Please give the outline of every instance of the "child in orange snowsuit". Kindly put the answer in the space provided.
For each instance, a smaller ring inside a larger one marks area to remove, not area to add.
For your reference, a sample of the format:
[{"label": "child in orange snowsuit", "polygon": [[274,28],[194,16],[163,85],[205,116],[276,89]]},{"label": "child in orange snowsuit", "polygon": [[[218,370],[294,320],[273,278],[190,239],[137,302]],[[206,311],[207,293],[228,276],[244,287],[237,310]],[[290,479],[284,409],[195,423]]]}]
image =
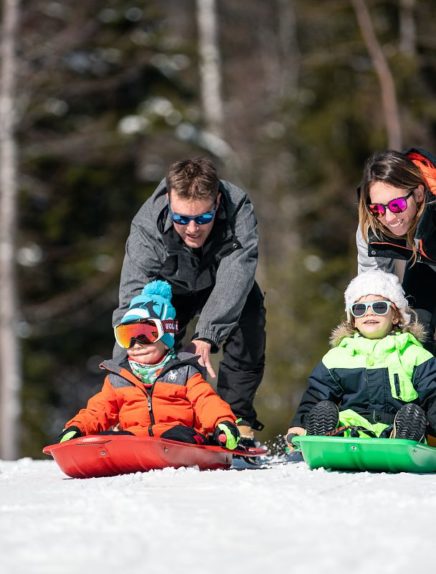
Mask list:
[{"label": "child in orange snowsuit", "polygon": [[239,440],[239,432],[235,422],[235,417],[228,404],[221,399],[203,377],[203,370],[195,356],[189,353],[176,354],[174,350],[174,335],[177,329],[176,312],[171,303],[171,286],[166,281],[153,281],[145,286],[140,295],[132,299],[129,309],[115,328],[115,336],[118,344],[127,349],[127,357],[121,365],[109,360],[100,365],[107,373],[102,390],[89,399],[87,406],[67,422],[60,436],[60,442],[86,435],[113,431],[140,436],[152,436],[200,444],[207,443],[211,439],[232,450],[236,448]]}]

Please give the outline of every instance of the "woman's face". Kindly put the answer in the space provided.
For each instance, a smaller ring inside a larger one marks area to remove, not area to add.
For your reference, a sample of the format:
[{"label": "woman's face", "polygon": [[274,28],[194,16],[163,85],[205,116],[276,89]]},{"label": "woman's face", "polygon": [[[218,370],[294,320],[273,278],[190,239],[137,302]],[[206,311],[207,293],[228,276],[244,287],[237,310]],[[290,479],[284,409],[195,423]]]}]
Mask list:
[{"label": "woman's face", "polygon": [[[418,204],[422,202],[424,198],[424,189],[421,184],[407,200],[407,207],[405,211],[398,213],[393,213],[386,207],[384,214],[377,217],[381,224],[389,230],[394,236],[404,236],[413,224],[415,220],[418,209]],[[408,194],[407,190],[393,186],[384,182],[376,181],[371,184],[369,194],[371,203],[379,203],[386,206],[388,202],[396,198],[404,197]]]}]

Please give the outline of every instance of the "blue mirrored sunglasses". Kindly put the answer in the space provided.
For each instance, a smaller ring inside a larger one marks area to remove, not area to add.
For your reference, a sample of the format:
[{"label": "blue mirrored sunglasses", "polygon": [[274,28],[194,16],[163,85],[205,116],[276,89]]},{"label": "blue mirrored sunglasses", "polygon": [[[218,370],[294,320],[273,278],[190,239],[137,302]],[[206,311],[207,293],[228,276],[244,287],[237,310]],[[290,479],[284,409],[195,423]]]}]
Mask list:
[{"label": "blue mirrored sunglasses", "polygon": [[210,223],[214,218],[216,211],[216,205],[211,210],[195,216],[182,215],[172,211],[171,207],[169,207],[169,213],[171,218],[174,223],[181,225],[189,225],[190,221],[194,221],[198,225],[202,225]]}]

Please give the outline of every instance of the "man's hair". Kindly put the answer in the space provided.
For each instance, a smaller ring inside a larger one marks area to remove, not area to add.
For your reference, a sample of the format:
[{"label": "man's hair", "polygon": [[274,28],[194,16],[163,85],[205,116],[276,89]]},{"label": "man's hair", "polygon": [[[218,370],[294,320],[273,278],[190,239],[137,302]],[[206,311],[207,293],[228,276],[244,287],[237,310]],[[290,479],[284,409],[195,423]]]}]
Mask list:
[{"label": "man's hair", "polygon": [[218,194],[219,188],[219,181],[215,167],[210,159],[202,157],[175,162],[170,167],[166,179],[168,192],[174,191],[180,198],[192,200],[199,200],[211,198],[215,200]]}]

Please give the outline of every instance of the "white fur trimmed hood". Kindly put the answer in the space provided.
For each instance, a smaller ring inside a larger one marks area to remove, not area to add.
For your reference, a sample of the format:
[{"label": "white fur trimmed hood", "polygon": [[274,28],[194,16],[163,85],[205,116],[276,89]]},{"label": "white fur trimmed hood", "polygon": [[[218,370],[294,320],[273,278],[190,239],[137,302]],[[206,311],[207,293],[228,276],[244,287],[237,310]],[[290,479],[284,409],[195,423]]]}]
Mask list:
[{"label": "white fur trimmed hood", "polygon": [[[333,348],[339,345],[342,340],[346,337],[353,337],[358,332],[349,321],[344,321],[335,328],[332,332],[329,341],[331,347]],[[426,334],[424,326],[419,321],[408,325],[399,330],[394,330],[390,333],[393,334],[400,332],[404,333],[407,332],[411,333],[416,339],[422,343],[426,340]]]}]

